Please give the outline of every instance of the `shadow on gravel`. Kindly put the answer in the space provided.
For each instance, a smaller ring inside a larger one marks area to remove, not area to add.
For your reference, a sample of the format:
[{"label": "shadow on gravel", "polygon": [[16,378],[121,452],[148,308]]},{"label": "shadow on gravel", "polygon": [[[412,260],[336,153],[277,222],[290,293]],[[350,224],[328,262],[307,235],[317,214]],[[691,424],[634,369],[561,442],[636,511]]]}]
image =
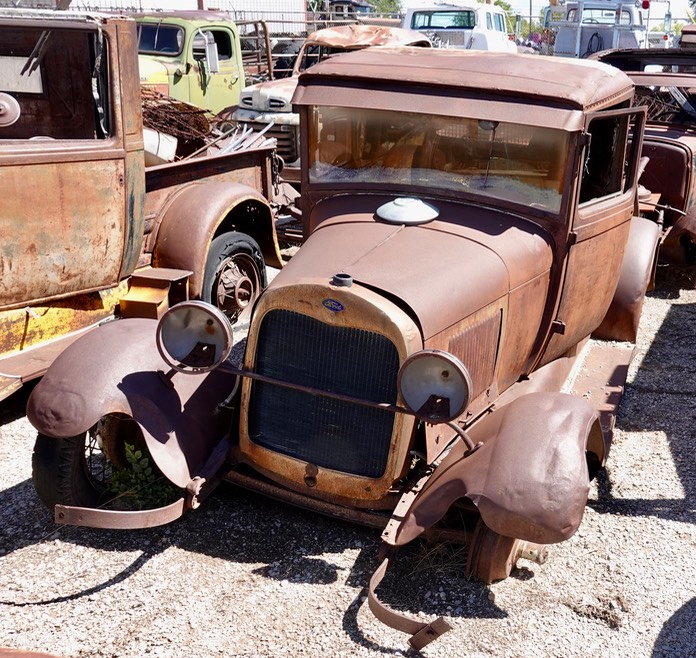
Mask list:
[{"label": "shadow on gravel", "polygon": [[[599,496],[596,502],[590,501],[589,505],[598,511],[631,516],[651,516],[688,523],[696,523],[696,462],[694,458],[693,429],[696,425],[696,365],[694,361],[696,340],[696,304],[675,303],[671,305],[663,323],[652,341],[633,382],[627,385],[619,412],[618,424],[623,430],[634,431],[663,432],[668,440],[674,466],[684,492],[684,497],[679,499],[622,499],[614,496],[611,482],[604,471],[598,475]],[[694,287],[694,274],[673,268],[659,270],[655,290],[651,295],[664,299],[679,299],[681,290]]]},{"label": "shadow on gravel", "polygon": [[0,426],[17,420],[25,415],[27,401],[30,394],[38,380],[35,380],[27,384],[4,400],[0,401]]},{"label": "shadow on gravel", "polygon": [[[48,512],[35,495],[31,481],[27,481],[0,493],[0,507],[3,526],[0,530],[5,554],[34,544],[62,542],[107,552],[134,552],[140,555],[119,571],[103,573],[102,580],[81,591],[62,596],[30,601],[0,601],[9,606],[40,606],[87,597],[127,580],[151,559],[171,547],[238,563],[263,564],[253,572],[273,580],[320,585],[335,583],[339,578],[360,591],[344,613],[343,630],[358,645],[387,654],[410,657],[419,655],[411,650],[378,646],[362,632],[358,619],[359,612],[366,603],[367,588],[372,571],[379,565],[380,532],[314,514],[256,496],[225,483],[198,510],[167,526],[142,530],[116,531],[54,525]],[[423,613],[429,618],[444,616],[452,618],[504,618],[508,615],[492,602],[489,589],[484,585],[466,580],[463,574],[466,556],[461,547],[440,548],[427,544],[415,542],[400,551],[398,560],[379,588],[380,598],[393,609],[412,615]],[[332,561],[330,555],[340,555],[351,551],[349,573]],[[515,570],[513,577],[525,578],[525,570]],[[23,500],[21,513],[17,513],[16,500]]]},{"label": "shadow on gravel", "polygon": [[696,598],[692,598],[672,615],[664,624],[655,642],[651,656],[655,658],[669,658],[677,656],[696,656],[696,637],[693,632],[696,625]]}]

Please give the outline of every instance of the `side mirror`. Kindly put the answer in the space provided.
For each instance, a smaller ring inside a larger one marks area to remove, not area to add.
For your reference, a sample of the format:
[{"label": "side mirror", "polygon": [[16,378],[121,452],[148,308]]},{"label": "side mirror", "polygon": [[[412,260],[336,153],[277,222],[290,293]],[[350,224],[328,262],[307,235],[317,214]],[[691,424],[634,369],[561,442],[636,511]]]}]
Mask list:
[{"label": "side mirror", "polygon": [[218,49],[215,41],[212,35],[208,33],[206,34],[205,57],[208,74],[218,73],[220,70]]}]

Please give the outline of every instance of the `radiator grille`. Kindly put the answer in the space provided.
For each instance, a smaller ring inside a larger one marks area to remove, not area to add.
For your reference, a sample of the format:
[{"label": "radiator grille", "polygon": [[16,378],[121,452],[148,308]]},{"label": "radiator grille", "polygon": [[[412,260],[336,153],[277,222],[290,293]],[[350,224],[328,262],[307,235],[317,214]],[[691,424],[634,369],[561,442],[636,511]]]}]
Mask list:
[{"label": "radiator grille", "polygon": [[[309,394],[291,389],[255,381],[252,386],[248,421],[250,439],[259,446],[326,468],[355,475],[377,478],[384,474],[388,457],[395,418],[393,413]],[[397,396],[396,382],[399,365],[398,353],[391,341],[379,334],[367,331],[328,325],[302,314],[284,310],[272,310],[264,317],[258,339],[256,370],[259,374],[302,385],[378,402],[395,404]]]}]

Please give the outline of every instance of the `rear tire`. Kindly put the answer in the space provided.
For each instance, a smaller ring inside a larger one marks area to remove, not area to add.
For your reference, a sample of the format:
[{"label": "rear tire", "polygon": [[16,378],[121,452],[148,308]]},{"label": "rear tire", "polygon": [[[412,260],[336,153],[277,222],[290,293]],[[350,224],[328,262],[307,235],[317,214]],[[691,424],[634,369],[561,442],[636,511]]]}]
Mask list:
[{"label": "rear tire", "polygon": [[248,320],[254,303],[267,283],[267,277],[264,259],[259,246],[253,238],[241,232],[229,232],[216,237],[211,243],[205,269],[201,297],[203,301],[210,303],[222,310],[232,323]]}]

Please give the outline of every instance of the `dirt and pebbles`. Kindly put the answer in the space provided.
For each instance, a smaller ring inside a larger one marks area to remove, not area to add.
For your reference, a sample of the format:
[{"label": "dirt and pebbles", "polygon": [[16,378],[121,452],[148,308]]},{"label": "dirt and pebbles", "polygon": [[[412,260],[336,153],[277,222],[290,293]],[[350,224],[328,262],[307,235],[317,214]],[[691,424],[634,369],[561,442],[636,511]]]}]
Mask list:
[{"label": "dirt and pebbles", "polygon": [[[31,455],[35,432],[24,417],[25,391],[0,404],[0,646],[52,652],[65,658],[351,657],[412,656],[403,636],[377,622],[366,607],[366,585],[377,560],[378,532],[316,516],[226,486],[196,512],[165,528],[126,532],[57,527],[36,497],[31,482]],[[571,540],[553,547],[546,565],[519,566],[508,580],[489,586],[467,581],[462,574],[463,555],[419,543],[403,553],[396,570],[382,586],[382,597],[395,608],[428,617],[444,615],[455,628],[422,651],[425,657],[686,658],[696,656],[696,466],[694,439],[696,423],[696,290],[686,273],[660,273],[657,290],[647,298],[638,344],[607,467],[594,484],[582,526]]]}]

